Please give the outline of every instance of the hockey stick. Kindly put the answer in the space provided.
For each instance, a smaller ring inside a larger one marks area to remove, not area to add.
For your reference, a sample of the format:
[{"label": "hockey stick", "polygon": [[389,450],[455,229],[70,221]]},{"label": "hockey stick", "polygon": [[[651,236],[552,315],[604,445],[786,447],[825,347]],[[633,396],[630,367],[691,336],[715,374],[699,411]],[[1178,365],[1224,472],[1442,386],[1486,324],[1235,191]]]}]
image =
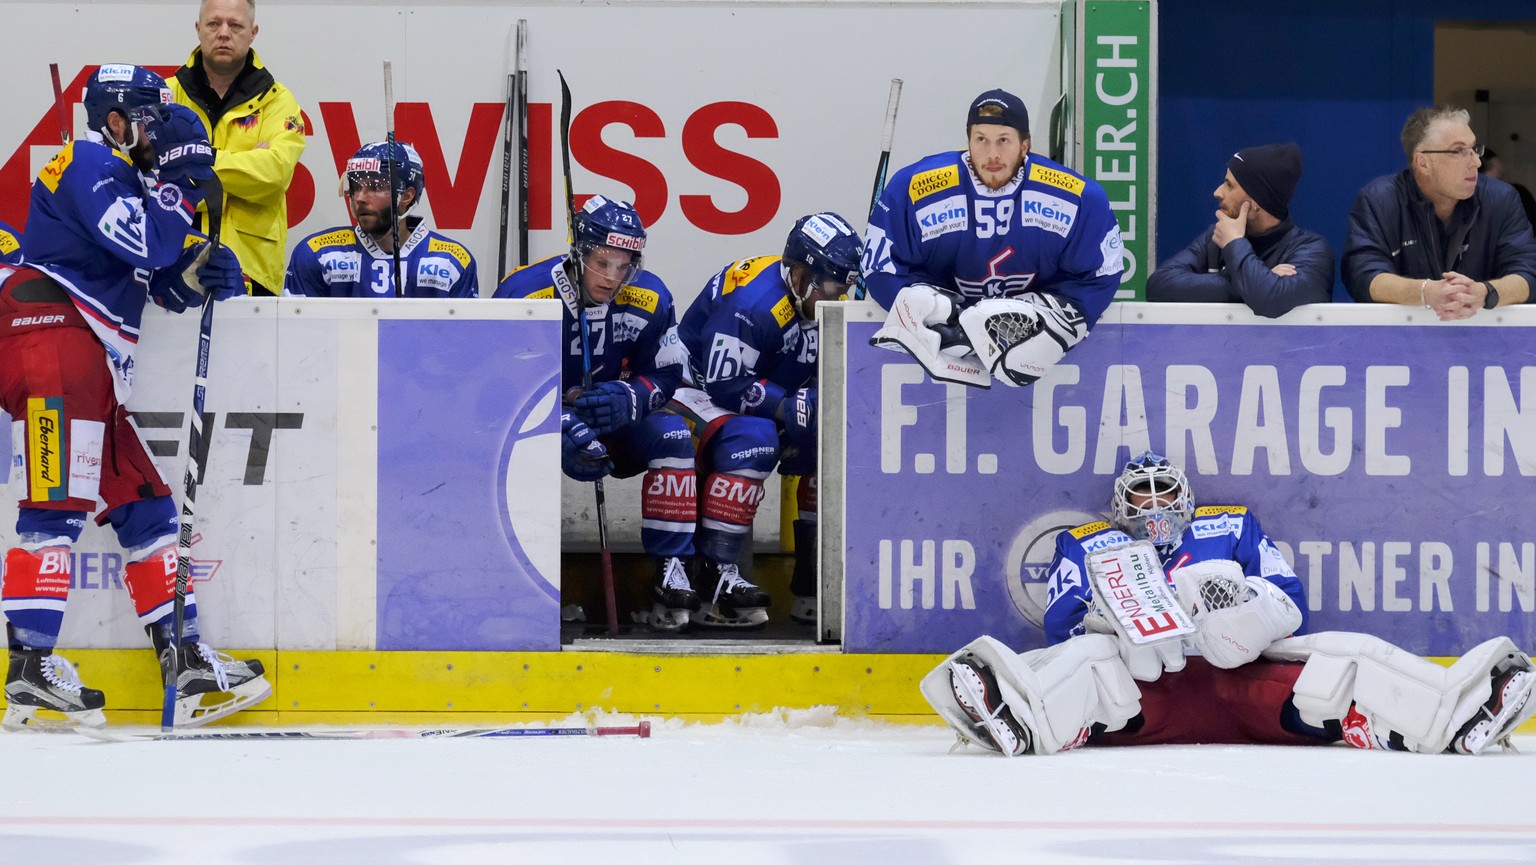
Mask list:
[{"label": "hockey stick", "polygon": [[[872,216],[886,183],[888,168],[901,92],[903,83],[902,79],[892,79],[888,98],[888,102],[881,142],[882,150],[878,161],[868,213]],[[862,299],[866,294],[866,287],[861,274],[856,286],[854,299]]]},{"label": "hockey stick", "polygon": [[640,738],[650,738],[651,722],[642,720],[635,726],[459,728],[437,729],[385,728],[344,730],[190,730],[156,733],[135,733],[118,731],[111,728],[94,728],[75,725],[65,728],[89,738],[106,742],[170,741],[181,740],[369,740],[392,739],[499,738],[592,736],[634,736]]},{"label": "hockey stick", "polygon": [[386,158],[388,174],[390,234],[392,243],[393,272],[396,298],[404,297],[404,289],[401,277],[400,244],[398,206],[395,184],[396,178],[393,150],[396,139],[394,112],[394,101],[392,75],[392,61],[384,60],[383,65],[386,123],[387,137]]},{"label": "hockey stick", "polygon": [[62,89],[59,64],[50,62],[50,70],[54,94],[57,119],[63,145],[68,145],[71,140],[71,127],[70,116]]},{"label": "hockey stick", "polygon": [[[172,658],[166,669],[161,724],[163,732],[174,729],[177,682],[179,678],[187,593],[189,588],[198,463],[204,447],[203,418],[211,345],[211,332],[215,302],[211,292],[204,297],[195,370],[193,400],[178,541],[178,565],[174,591],[173,609]],[[216,174],[197,184],[204,191],[209,230],[209,255],[217,250],[220,242],[223,196],[222,185]]]},{"label": "hockey stick", "polygon": [[[500,196],[497,280],[506,274],[507,249],[508,243],[511,181],[513,152],[514,126],[516,122],[517,78],[516,71],[510,71],[506,74],[505,121],[503,139],[502,170]],[[508,50],[512,49],[513,33],[508,31]],[[508,57],[508,64],[515,70],[516,58]]]},{"label": "hockey stick", "polygon": [[527,19],[519,19],[517,28],[516,49],[516,65],[517,95],[516,102],[519,187],[518,248],[518,262],[520,266],[527,265],[530,257],[528,245],[530,223],[529,195],[530,175],[528,140],[528,94],[527,45]]},{"label": "hockey stick", "polygon": [[[607,540],[605,494],[603,479],[598,477],[594,483],[599,540],[601,573],[606,607],[606,623],[609,635],[617,635],[619,631],[611,553]],[[557,70],[561,88],[561,134],[562,162],[565,190],[568,236],[574,244],[574,200],[569,137],[572,106],[572,95],[562,72]],[[578,288],[577,307],[583,366],[583,393],[592,389],[590,342],[588,324]]]}]

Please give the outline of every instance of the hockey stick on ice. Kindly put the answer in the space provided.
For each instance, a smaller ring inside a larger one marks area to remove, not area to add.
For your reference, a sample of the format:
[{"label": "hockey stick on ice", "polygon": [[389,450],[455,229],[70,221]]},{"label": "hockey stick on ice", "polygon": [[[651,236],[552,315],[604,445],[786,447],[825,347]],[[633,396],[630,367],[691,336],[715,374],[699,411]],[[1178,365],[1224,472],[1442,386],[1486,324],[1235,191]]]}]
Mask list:
[{"label": "hockey stick on ice", "polygon": [[387,135],[386,160],[388,173],[390,234],[392,242],[393,273],[396,297],[404,297],[404,288],[401,277],[400,241],[398,204],[396,190],[396,172],[393,150],[396,139],[394,111],[395,107],[392,76],[392,61],[384,60],[383,66],[386,124]]},{"label": "hockey stick on ice", "polygon": [[516,100],[519,203],[518,230],[518,262],[520,266],[528,265],[530,255],[528,245],[530,223],[529,195],[530,175],[528,140],[528,80],[527,57],[527,19],[519,19],[517,27],[516,48],[516,66],[517,96]]},{"label": "hockey stick on ice", "polygon": [[[610,549],[607,541],[605,493],[602,477],[594,481],[600,552],[601,573],[606,607],[606,622],[609,635],[618,635],[618,622],[615,587]],[[568,232],[569,238],[574,245],[574,199],[569,138],[572,106],[572,95],[562,72],[557,70],[561,88],[561,140]],[[590,341],[587,319],[578,288],[577,308],[583,366],[583,393],[592,389]]]},{"label": "hockey stick on ice", "polygon": [[98,741],[117,742],[184,740],[348,740],[547,737],[592,736],[632,736],[649,739],[651,732],[651,722],[642,720],[635,726],[459,728],[435,729],[384,728],[341,730],[291,730],[201,729],[156,733],[138,733],[119,731],[109,727],[93,728],[76,725],[67,729]]},{"label": "hockey stick on ice", "polygon": [[51,62],[50,67],[57,119],[63,145],[67,145],[70,143],[72,135],[69,110],[62,90],[59,64]]},{"label": "hockey stick on ice", "polygon": [[[872,215],[886,184],[887,174],[902,86],[902,79],[891,79],[888,101],[881,142],[882,150],[878,161],[868,214]],[[866,294],[866,288],[861,274],[856,286],[854,295],[855,299],[862,299]]]},{"label": "hockey stick on ice", "polygon": [[[161,724],[163,732],[174,729],[177,682],[179,677],[187,592],[190,584],[191,554],[199,462],[204,452],[203,418],[211,345],[211,332],[215,302],[210,291],[204,298],[200,324],[186,465],[178,542],[178,568],[175,582],[173,608],[172,659],[166,666]],[[196,183],[204,192],[208,219],[209,255],[216,251],[220,243],[223,196],[222,185],[216,174]]]}]

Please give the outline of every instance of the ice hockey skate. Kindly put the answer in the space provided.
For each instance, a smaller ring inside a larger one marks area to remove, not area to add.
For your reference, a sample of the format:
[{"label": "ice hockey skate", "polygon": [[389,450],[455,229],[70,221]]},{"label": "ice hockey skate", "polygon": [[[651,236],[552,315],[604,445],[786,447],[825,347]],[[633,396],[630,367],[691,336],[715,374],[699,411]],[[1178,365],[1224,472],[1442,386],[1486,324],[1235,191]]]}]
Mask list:
[{"label": "ice hockey skate", "polygon": [[735,563],[718,563],[704,559],[701,576],[701,584],[707,587],[713,582],[714,586],[711,602],[702,609],[695,621],[701,626],[720,628],[754,628],[764,626],[768,620],[767,609],[771,601],[770,595],[742,577]]},{"label": "ice hockey skate", "polygon": [[653,605],[650,616],[650,626],[659,630],[673,632],[680,630],[688,625],[692,615],[700,609],[701,599],[690,583],[685,564],[677,557],[662,557],[657,560],[657,573],[652,588]]},{"label": "ice hockey skate", "polygon": [[176,663],[176,694],[173,724],[178,728],[197,727],[222,718],[265,700],[272,692],[271,684],[264,678],[264,666],[257,660],[236,660],[230,656],[216,651],[204,642],[182,644],[179,650],[168,645],[159,650],[162,676],[169,675],[171,664]]},{"label": "ice hockey skate", "polygon": [[0,726],[9,731],[72,726],[100,727],[106,724],[104,713],[104,696],[101,691],[84,687],[74,667],[67,659],[48,650],[12,649],[5,689],[7,708]]},{"label": "ice hockey skate", "polygon": [[965,654],[949,662],[950,682],[957,703],[974,723],[977,741],[990,741],[995,749],[1008,756],[1016,756],[1031,753],[1032,739],[1028,725],[1016,719],[1010,707],[1003,702],[996,678],[989,668],[973,655]]},{"label": "ice hockey skate", "polygon": [[1492,693],[1489,699],[1458,731],[1449,749],[1455,753],[1475,755],[1494,744],[1499,744],[1508,749],[1513,749],[1510,738],[1516,728],[1536,710],[1531,704],[1532,691],[1536,689],[1536,673],[1528,664],[1514,663],[1501,670],[1496,670],[1492,675]]}]

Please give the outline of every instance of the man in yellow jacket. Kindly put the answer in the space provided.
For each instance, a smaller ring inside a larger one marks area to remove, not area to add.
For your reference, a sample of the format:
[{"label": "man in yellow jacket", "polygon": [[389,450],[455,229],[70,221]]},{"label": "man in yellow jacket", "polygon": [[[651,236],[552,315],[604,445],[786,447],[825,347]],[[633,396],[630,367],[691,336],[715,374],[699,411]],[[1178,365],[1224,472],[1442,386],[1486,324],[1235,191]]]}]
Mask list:
[{"label": "man in yellow jacket", "polygon": [[222,239],[239,257],[251,295],[274,295],[282,292],[288,223],[286,192],[306,143],[304,124],[297,100],[263,65],[250,46],[257,33],[253,0],[203,0],[196,25],[199,46],[169,83],[177,102],[194,109],[205,123],[217,153],[214,169],[225,191]]}]

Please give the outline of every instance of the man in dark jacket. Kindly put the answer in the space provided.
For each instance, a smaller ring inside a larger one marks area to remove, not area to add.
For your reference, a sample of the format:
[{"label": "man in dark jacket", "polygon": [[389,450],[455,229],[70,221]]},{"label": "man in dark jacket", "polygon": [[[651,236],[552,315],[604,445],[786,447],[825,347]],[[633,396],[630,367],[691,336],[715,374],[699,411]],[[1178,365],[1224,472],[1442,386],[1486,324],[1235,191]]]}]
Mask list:
[{"label": "man in dark jacket", "polygon": [[1213,193],[1219,204],[1214,226],[1173,257],[1163,262],[1148,279],[1147,296],[1148,301],[1199,302],[1243,302],[1261,316],[1278,317],[1301,304],[1327,302],[1331,297],[1334,261],[1332,250],[1321,235],[1298,227],[1289,218],[1288,205],[1302,170],[1300,147],[1287,143],[1248,148],[1235,154],[1229,161],[1224,181]]},{"label": "man in dark jacket", "polygon": [[1478,174],[1483,147],[1477,144],[1465,110],[1447,106],[1416,110],[1405,125],[1401,137],[1408,166],[1401,172],[1375,179],[1361,190],[1352,208],[1341,270],[1346,284],[1356,301],[1421,305],[1434,311],[1442,321],[1469,318],[1480,309],[1531,301],[1536,283],[1536,240],[1517,193],[1509,184]]}]

